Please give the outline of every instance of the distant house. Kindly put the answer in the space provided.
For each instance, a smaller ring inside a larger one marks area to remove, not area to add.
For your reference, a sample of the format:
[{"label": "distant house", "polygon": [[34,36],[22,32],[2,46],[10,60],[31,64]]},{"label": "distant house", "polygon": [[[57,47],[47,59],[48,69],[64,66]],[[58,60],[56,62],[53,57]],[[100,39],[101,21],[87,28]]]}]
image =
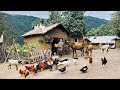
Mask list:
[{"label": "distant house", "polygon": [[[37,48],[37,49],[42,50],[44,50],[50,48],[52,51],[53,53],[54,51],[53,52],[54,45],[56,42],[57,44],[60,38],[63,39],[64,44],[66,40],[67,40],[72,43],[75,42],[81,42],[82,38],[80,37],[76,38],[78,37],[71,36],[69,31],[63,27],[63,25],[59,23],[48,26],[44,26],[40,23],[41,24],[36,25],[33,30],[32,30],[28,32],[21,36],[25,37],[24,38],[24,44],[30,45],[31,44],[35,44]],[[47,40],[46,38],[47,36]]]},{"label": "distant house", "polygon": [[120,38],[117,37],[117,38],[112,39],[115,40],[115,46],[116,48],[120,48]]},{"label": "distant house", "polygon": [[[100,48],[100,45],[106,45],[106,44],[109,44],[110,46],[115,45],[115,47],[120,47],[120,45],[119,46],[120,42],[118,40],[115,40],[115,38],[118,39],[118,37],[117,36],[92,36],[92,37],[89,37],[89,39],[91,41],[92,45],[94,45],[95,48]],[[116,41],[118,42],[116,43]],[[119,44],[118,44],[119,43]]]}]

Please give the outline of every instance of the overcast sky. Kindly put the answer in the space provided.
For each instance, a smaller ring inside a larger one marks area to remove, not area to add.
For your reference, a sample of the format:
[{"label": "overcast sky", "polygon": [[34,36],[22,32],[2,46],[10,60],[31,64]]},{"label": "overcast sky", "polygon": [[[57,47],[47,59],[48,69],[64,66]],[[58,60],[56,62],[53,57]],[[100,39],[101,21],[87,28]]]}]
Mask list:
[{"label": "overcast sky", "polygon": [[[24,15],[33,16],[41,18],[48,18],[49,14],[48,11],[2,11],[9,14],[13,14]],[[85,14],[85,16],[90,16],[97,17],[103,19],[110,20],[111,18],[111,14],[115,13],[113,12],[115,11],[87,11]]]}]

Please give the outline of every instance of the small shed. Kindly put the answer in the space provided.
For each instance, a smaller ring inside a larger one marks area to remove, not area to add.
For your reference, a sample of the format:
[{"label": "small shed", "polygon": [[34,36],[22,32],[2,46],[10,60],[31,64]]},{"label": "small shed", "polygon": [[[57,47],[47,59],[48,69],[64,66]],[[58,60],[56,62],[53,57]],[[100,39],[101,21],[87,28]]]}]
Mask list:
[{"label": "small shed", "polygon": [[112,39],[115,40],[115,48],[120,48],[120,38],[119,37]]}]

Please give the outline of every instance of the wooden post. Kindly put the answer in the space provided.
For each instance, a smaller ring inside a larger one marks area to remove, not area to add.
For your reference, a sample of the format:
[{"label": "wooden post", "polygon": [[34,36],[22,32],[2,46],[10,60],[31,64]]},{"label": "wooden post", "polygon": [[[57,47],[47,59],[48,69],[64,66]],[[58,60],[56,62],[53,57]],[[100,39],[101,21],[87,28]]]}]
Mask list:
[{"label": "wooden post", "polygon": [[18,53],[15,41],[15,39],[13,39],[13,43],[17,54],[18,60],[20,61],[19,53]]}]

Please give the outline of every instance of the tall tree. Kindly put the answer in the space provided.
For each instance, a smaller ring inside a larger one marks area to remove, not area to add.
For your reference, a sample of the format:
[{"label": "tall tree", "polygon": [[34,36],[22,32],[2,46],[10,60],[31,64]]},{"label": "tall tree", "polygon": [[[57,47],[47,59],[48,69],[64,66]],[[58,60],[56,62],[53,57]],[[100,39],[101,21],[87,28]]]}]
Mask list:
[{"label": "tall tree", "polygon": [[61,11],[49,11],[49,16],[48,23],[50,24],[61,23],[62,21]]},{"label": "tall tree", "polygon": [[3,23],[4,20],[2,12],[0,12],[0,37],[3,32],[4,30],[4,21]]},{"label": "tall tree", "polygon": [[120,11],[116,11],[112,16],[111,21],[109,22],[111,26],[111,28],[115,33],[116,35],[120,37]]},{"label": "tall tree", "polygon": [[85,33],[85,26],[84,15],[85,11],[65,11],[63,12],[62,13],[63,21],[62,21],[64,26],[70,31],[72,35],[77,36],[83,36]]}]

